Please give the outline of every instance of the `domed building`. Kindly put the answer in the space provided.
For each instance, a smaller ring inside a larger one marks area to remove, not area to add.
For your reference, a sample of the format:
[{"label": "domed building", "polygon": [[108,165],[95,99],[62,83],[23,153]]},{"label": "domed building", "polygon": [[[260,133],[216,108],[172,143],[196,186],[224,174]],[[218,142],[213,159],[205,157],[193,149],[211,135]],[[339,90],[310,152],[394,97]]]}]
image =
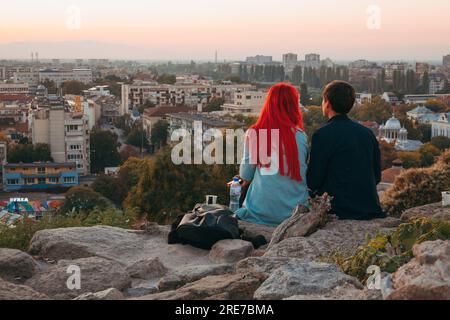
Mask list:
[{"label": "domed building", "polygon": [[398,119],[393,115],[386,123],[381,125],[379,129],[379,138],[389,143],[395,143],[396,150],[401,151],[415,151],[419,149],[423,144],[420,140],[408,140],[408,131],[403,127]]}]

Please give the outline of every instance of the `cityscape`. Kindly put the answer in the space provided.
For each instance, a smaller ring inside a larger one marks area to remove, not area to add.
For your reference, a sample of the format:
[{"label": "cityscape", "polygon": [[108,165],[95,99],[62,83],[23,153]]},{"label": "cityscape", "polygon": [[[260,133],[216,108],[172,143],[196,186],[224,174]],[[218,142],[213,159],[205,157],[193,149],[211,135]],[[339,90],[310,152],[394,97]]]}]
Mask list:
[{"label": "cityscape", "polygon": [[[310,7],[282,0],[274,9],[277,15],[272,22],[269,6],[219,1],[215,10],[210,2],[191,6],[171,0],[153,10],[150,23],[139,11],[132,18],[129,9],[115,4],[100,10],[97,4],[67,7],[65,29],[52,25],[64,21],[49,7],[33,32],[31,25],[35,18],[29,10],[17,21],[8,16],[0,27],[11,25],[13,32],[0,36],[0,300],[33,299],[121,300],[126,299],[161,300],[317,300],[450,299],[449,249],[450,229],[450,48],[445,35],[450,25],[436,18],[424,13],[422,24],[429,28],[413,37],[420,26],[411,23],[411,33],[405,26],[406,13],[419,17],[419,9],[405,8],[405,15],[396,16],[387,4],[366,6],[347,3],[349,9],[336,8],[341,16],[315,4]],[[297,205],[287,223],[255,226],[239,219],[238,237],[222,239],[206,249],[174,236],[189,214],[198,214],[196,222],[213,210],[227,210],[234,204],[239,211],[245,183],[238,149],[245,141],[232,138],[231,162],[173,162],[173,153],[183,131],[194,140],[200,127],[201,146],[210,152],[214,160],[225,148],[211,132],[246,132],[260,124],[274,89],[282,83],[295,88],[295,111],[300,110],[301,130],[305,135],[306,159],[310,156],[315,134],[333,120],[326,113],[326,90],[333,82],[352,86],[356,96],[347,117],[373,135],[379,154],[380,179],[374,185],[373,193],[387,218],[365,221],[334,220],[327,215],[334,198],[327,193],[314,197],[307,187],[309,206]],[[66,280],[73,266],[90,275],[72,289]],[[305,21],[305,31],[295,19],[294,8]],[[174,314],[194,314],[183,304]],[[91,22],[94,11],[102,12],[96,23]],[[338,7],[327,0],[319,0],[329,8]],[[251,312],[271,313],[265,308]],[[17,13],[17,6],[4,7]],[[239,190],[233,201],[233,186]],[[412,276],[401,268],[410,267]],[[442,9],[435,16],[445,16]]]}]

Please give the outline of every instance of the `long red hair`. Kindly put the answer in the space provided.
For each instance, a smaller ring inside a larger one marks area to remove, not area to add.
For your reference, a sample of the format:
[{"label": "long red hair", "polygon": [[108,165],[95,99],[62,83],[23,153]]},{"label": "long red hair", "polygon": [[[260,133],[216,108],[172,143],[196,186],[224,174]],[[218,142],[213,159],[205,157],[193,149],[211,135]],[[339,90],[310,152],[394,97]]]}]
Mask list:
[{"label": "long red hair", "polygon": [[[271,158],[271,129],[278,129],[279,135],[279,144],[278,148],[279,162],[279,172],[282,176],[286,176],[296,181],[302,181],[300,173],[300,163],[298,155],[298,148],[296,140],[296,133],[297,127],[304,131],[304,125],[299,104],[299,94],[294,86],[284,83],[279,83],[269,90],[268,95],[257,122],[250,128],[256,130],[257,142],[256,162],[259,167],[266,166],[261,163],[259,148],[261,147],[260,129],[267,129],[267,139],[265,144],[267,148],[267,156]],[[286,159],[287,168],[285,168],[285,163],[284,159]]]}]

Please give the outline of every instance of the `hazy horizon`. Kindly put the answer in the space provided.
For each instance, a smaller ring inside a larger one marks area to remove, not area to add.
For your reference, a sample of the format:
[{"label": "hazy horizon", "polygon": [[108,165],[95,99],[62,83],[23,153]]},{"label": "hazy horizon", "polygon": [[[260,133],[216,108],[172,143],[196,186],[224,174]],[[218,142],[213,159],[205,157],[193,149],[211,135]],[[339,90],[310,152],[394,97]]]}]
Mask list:
[{"label": "hazy horizon", "polygon": [[[220,60],[242,60],[246,57],[258,54],[271,55],[276,60],[281,60],[281,54],[289,52],[297,53],[300,59],[307,53],[315,52],[337,61],[349,61],[363,58],[374,61],[393,60],[415,61],[419,60],[440,61],[442,56],[450,53],[450,23],[448,19],[448,0],[431,0],[427,2],[420,0],[381,0],[339,1],[339,7],[334,0],[317,0],[313,2],[304,0],[249,0],[245,1],[229,0],[217,0],[213,2],[205,0],[188,1],[174,0],[157,1],[131,0],[126,3],[79,0],[68,1],[40,0],[19,0],[0,4],[0,8],[4,14],[0,23],[0,59],[29,59],[31,52],[38,52],[41,59],[56,59],[97,58],[141,60],[213,60],[216,49]],[[380,29],[368,26],[374,18]],[[377,5],[374,12],[370,5]]]}]

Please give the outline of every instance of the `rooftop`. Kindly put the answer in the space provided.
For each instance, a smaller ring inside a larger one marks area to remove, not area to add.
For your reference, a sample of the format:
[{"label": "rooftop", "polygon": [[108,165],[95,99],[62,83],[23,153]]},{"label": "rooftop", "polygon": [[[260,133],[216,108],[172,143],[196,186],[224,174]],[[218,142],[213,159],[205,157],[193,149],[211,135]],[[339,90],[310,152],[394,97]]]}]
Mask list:
[{"label": "rooftop", "polygon": [[150,108],[144,110],[144,115],[150,117],[162,117],[168,114],[183,113],[187,113],[191,111],[196,111],[194,110],[196,109],[185,106],[162,106],[158,107]]},{"label": "rooftop", "polygon": [[41,162],[36,162],[32,163],[8,163],[3,166],[6,168],[11,168],[15,167],[26,168],[45,168],[49,167],[54,168],[67,168],[76,167],[76,163],[69,162],[65,163],[42,162]]}]

